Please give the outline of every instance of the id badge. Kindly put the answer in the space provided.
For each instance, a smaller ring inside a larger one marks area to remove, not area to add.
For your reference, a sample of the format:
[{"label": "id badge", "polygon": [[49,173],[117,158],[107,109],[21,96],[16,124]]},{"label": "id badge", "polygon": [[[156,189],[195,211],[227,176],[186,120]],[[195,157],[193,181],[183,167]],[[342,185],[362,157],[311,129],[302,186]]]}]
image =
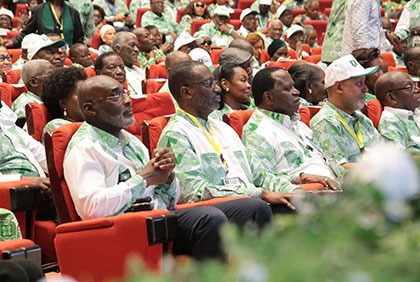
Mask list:
[{"label": "id badge", "polygon": [[223,182],[225,186],[236,187],[243,187],[244,185],[244,184],[239,177],[233,177],[229,178],[225,178],[224,177]]}]

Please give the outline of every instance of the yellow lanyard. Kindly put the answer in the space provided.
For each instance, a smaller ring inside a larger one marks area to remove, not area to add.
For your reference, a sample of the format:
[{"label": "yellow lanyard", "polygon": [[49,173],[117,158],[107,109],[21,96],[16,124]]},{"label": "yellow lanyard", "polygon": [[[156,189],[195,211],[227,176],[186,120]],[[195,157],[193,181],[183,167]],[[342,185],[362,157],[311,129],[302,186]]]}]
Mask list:
[{"label": "yellow lanyard", "polygon": [[180,108],[178,109],[189,117],[194,124],[196,124],[200,129],[214,149],[222,162],[226,170],[227,173],[228,169],[228,165],[224,158],[220,148],[219,144],[217,144],[213,137],[214,135],[215,137],[215,133],[213,129],[209,123],[209,128],[210,134],[208,133],[197,119],[197,118],[190,114]]},{"label": "yellow lanyard", "polygon": [[357,136],[356,133],[354,131],[348,124],[341,115],[336,112],[335,113],[336,115],[339,120],[346,129],[355,140],[357,141],[360,151],[363,152],[364,148],[363,138],[363,134],[358,121],[356,122]]},{"label": "yellow lanyard", "polygon": [[61,35],[60,33],[60,35],[62,39],[64,39],[63,28],[63,24],[62,20],[60,21],[58,17],[52,4],[50,2],[51,9],[55,19],[60,28]]}]

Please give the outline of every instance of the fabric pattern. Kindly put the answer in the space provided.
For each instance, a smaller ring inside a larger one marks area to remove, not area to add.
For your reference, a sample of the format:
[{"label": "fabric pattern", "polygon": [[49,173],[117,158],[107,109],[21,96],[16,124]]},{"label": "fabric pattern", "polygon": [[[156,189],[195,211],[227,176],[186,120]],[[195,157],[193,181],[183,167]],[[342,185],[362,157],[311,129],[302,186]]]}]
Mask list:
[{"label": "fabric pattern", "polygon": [[95,27],[93,13],[93,5],[91,0],[68,0],[68,3],[75,9],[79,12],[81,23],[83,27],[84,33],[87,38],[91,38],[93,35],[95,31]]},{"label": "fabric pattern", "polygon": [[167,57],[166,56],[162,51],[158,49],[159,50],[154,50],[154,57],[149,57],[148,58],[147,53],[140,51],[138,54],[138,59],[142,68],[145,68],[151,65],[156,64],[161,60],[163,60]]},{"label": "fabric pattern", "polygon": [[378,130],[383,137],[387,140],[391,141],[395,143],[402,148],[407,150],[410,152],[418,154],[420,153],[420,112],[417,108],[414,113],[411,111],[389,107],[385,107],[382,113],[380,121],[378,126]]},{"label": "fabric pattern", "polygon": [[136,66],[133,65],[132,67],[128,67],[126,66],[124,67],[126,74],[126,78],[128,86],[128,90],[130,91],[130,97],[138,98],[139,97],[144,97],[144,95],[142,91],[142,82],[145,78],[145,70]]},{"label": "fabric pattern", "polygon": [[44,143],[44,137],[46,132],[51,132],[60,127],[63,125],[71,123],[69,120],[61,118],[57,118],[48,122],[45,126],[43,130],[42,136],[42,140],[41,141],[43,145]]},{"label": "fabric pattern", "polygon": [[[205,35],[211,38],[213,42],[214,45],[222,47],[227,47],[233,39],[234,38],[230,35],[223,33],[219,30],[218,30],[213,22],[208,23],[204,24],[200,27],[200,30],[195,33],[194,36],[196,38]],[[233,26],[229,24],[226,25],[230,28],[233,28]]]},{"label": "fabric pattern", "polygon": [[149,196],[157,209],[173,209],[177,200],[179,188],[176,179],[169,185],[147,186],[146,182],[139,174],[149,160],[147,148],[135,137],[122,129],[118,138],[85,122],[78,129],[70,141],[64,157],[64,175],[70,190],[78,214],[84,219],[105,217],[123,213],[137,198]]},{"label": "fabric pattern", "polygon": [[6,209],[0,208],[0,241],[22,239],[22,236],[20,228],[16,218],[14,214],[10,211]]},{"label": "fabric pattern", "polygon": [[[293,23],[298,23],[302,25],[303,26],[305,21],[312,20],[314,20],[308,16],[305,14],[299,14],[294,18]],[[316,19],[315,20],[328,20],[328,16],[320,12],[319,12]]]},{"label": "fabric pattern", "polygon": [[19,118],[26,118],[26,114],[25,109],[26,105],[30,103],[43,103],[40,97],[32,92],[28,91],[27,93],[23,93],[14,101],[12,105],[12,109],[18,117]]},{"label": "fabric pattern", "polygon": [[420,46],[420,35],[414,36],[410,34],[410,29],[414,27],[420,26],[420,18],[419,14],[420,12],[420,0],[411,0],[405,5],[402,13],[395,29],[395,34],[401,39],[407,39],[407,43],[408,47]]},{"label": "fabric pattern", "polygon": [[161,33],[165,35],[166,39],[166,42],[173,42],[173,38],[169,34],[170,31],[174,32],[178,34],[177,27],[178,26],[171,16],[166,13],[163,13],[161,17],[160,17],[151,11],[147,11],[147,12],[143,14],[141,21],[141,27],[144,27],[148,25],[155,25]]},{"label": "fabric pattern", "polygon": [[129,13],[129,11],[124,0],[115,0],[114,5],[113,5],[106,0],[94,0],[92,4],[97,5],[103,8],[105,12],[105,20],[109,22],[113,22],[114,20],[114,16],[116,15]]},{"label": "fabric pattern", "polygon": [[[253,197],[261,197],[261,189],[254,186],[252,179],[252,171],[247,159],[247,155],[244,147],[237,135],[226,123],[209,118],[207,121],[199,118],[197,118],[203,128],[210,133],[209,128],[213,128],[215,135],[211,137],[220,147],[224,161],[227,163],[227,169],[214,148],[198,126],[191,121],[191,119],[184,113],[179,111],[172,117],[162,133],[157,147],[170,147],[174,152],[176,159],[175,173],[180,182],[182,188],[181,193],[181,199],[185,202],[190,202],[204,200],[219,197],[239,195],[247,195]],[[233,178],[240,179],[236,184],[230,185],[225,184],[223,180]]]},{"label": "fabric pattern", "polygon": [[357,110],[352,116],[335,107],[331,102],[327,101],[316,115],[311,119],[310,126],[314,135],[317,139],[323,152],[338,163],[341,164],[352,162],[356,162],[361,157],[362,153],[355,139],[350,134],[338,119],[336,113],[342,116],[343,118],[354,131],[356,131],[356,123],[359,123],[363,137],[363,142],[366,151],[374,144],[383,142],[383,139],[374,127],[371,121],[364,115]]}]

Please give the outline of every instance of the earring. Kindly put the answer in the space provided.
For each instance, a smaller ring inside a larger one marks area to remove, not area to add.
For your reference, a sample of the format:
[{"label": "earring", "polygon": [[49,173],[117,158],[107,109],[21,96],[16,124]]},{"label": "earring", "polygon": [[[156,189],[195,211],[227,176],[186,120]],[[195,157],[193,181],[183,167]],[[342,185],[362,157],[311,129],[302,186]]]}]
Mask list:
[{"label": "earring", "polygon": [[67,112],[65,107],[63,110],[63,116],[66,117],[67,117]]},{"label": "earring", "polygon": [[224,90],[227,92],[229,92],[229,88],[228,87]]},{"label": "earring", "polygon": [[310,87],[308,90],[309,95],[310,94],[312,94],[312,89]]}]

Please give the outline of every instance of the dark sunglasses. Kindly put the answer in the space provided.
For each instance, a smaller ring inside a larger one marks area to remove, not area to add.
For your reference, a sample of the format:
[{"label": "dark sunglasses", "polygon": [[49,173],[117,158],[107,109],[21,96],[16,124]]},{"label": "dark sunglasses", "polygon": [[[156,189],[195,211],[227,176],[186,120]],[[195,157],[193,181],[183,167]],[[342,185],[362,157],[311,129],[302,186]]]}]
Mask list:
[{"label": "dark sunglasses", "polygon": [[196,8],[205,8],[205,4],[203,4],[195,3],[194,6]]},{"label": "dark sunglasses", "polygon": [[202,45],[205,45],[206,44],[210,46],[212,43],[212,41],[210,40],[203,40]]}]

